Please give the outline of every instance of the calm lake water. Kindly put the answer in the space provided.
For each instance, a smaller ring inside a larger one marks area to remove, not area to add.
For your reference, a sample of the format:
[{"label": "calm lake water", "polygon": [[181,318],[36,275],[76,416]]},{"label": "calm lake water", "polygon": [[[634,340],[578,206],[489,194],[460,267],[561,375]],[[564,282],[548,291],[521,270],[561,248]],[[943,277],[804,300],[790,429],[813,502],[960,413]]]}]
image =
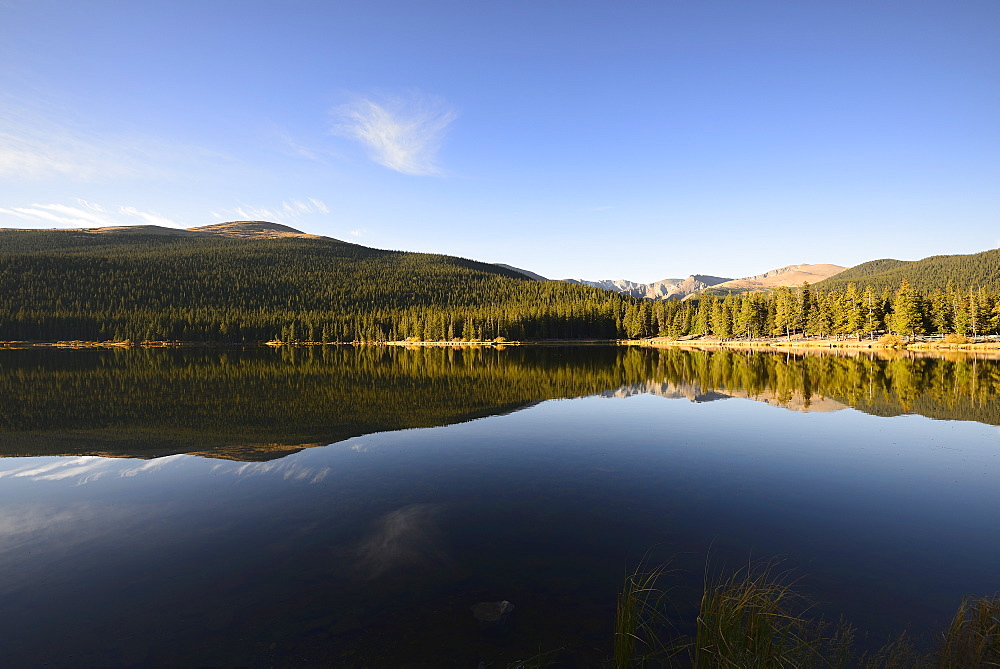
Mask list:
[{"label": "calm lake water", "polygon": [[[498,667],[549,650],[567,666],[597,665],[610,656],[616,591],[645,554],[678,567],[672,599],[680,620],[691,616],[705,572],[736,568],[751,560],[782,559],[826,618],[847,617],[876,644],[904,629],[924,639],[944,627],[964,595],[1000,592],[1000,362],[965,357],[823,356],[586,347],[463,350],[329,347],[323,349],[0,351],[0,547],[0,611],[3,665],[291,665],[312,663],[366,666]],[[470,612],[476,602],[501,600],[516,607],[502,627],[483,629]]]}]

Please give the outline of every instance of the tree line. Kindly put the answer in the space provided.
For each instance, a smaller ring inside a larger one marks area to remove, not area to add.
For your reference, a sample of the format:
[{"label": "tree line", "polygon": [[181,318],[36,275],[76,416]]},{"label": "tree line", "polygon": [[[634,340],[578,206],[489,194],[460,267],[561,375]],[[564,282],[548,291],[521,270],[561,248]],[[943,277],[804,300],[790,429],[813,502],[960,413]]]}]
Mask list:
[{"label": "tree line", "polygon": [[193,340],[237,343],[273,340],[310,342],[480,340],[604,339],[709,335],[723,338],[807,335],[869,337],[888,332],[903,335],[931,333],[989,334],[1000,329],[999,293],[985,287],[961,288],[951,283],[922,293],[905,279],[892,289],[850,284],[838,289],[780,288],[772,292],[704,296],[697,300],[654,302],[586,286],[553,281],[535,281],[498,266],[447,256],[378,250],[328,239],[225,239],[30,231],[0,231],[0,340]]},{"label": "tree line", "polygon": [[844,290],[819,290],[805,283],[799,288],[782,287],[770,292],[731,294],[724,297],[707,295],[698,300],[642,304],[637,310],[627,310],[623,321],[628,337],[664,336],[674,338],[696,335],[710,335],[722,338],[790,337],[794,335],[870,338],[887,333],[905,336],[954,333],[977,336],[1000,331],[1000,294],[981,287],[961,289],[949,282],[944,289],[922,293],[904,278],[896,289],[877,291],[869,285],[862,289],[850,282]]},{"label": "tree line", "polygon": [[71,234],[49,235],[36,237],[0,235],[0,340],[197,340],[222,342],[283,341],[349,342],[413,339],[421,340],[614,338],[620,335],[623,313],[640,300],[594,288],[559,282],[539,282],[498,266],[448,256],[377,250],[333,240],[290,239],[248,240],[134,236],[98,239],[91,235],[74,244]]}]

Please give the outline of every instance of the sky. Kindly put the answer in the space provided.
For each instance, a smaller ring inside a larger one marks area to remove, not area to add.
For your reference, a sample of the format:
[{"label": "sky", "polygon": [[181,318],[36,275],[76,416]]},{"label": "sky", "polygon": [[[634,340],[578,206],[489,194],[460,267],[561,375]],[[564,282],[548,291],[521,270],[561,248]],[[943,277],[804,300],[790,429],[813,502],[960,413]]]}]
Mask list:
[{"label": "sky", "polygon": [[699,274],[737,278],[797,263],[855,264],[884,257],[913,260],[936,254],[973,253],[1000,246],[1000,3],[995,0],[783,0],[671,0],[393,1],[339,2],[0,0],[0,227],[90,227],[145,224],[191,227],[233,220],[266,220],[372,247],[447,254],[522,267],[550,278],[657,280]]}]

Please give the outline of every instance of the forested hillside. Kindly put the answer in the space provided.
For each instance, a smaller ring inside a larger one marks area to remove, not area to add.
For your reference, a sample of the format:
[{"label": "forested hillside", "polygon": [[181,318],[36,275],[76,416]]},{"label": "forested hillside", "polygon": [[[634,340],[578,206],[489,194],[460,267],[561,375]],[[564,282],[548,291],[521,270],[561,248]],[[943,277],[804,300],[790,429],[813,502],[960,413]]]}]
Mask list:
[{"label": "forested hillside", "polygon": [[153,340],[174,339],[231,342],[279,340],[334,341],[424,339],[467,339],[614,338],[624,333],[623,324],[630,313],[638,313],[640,301],[593,288],[562,283],[534,281],[517,272],[493,265],[447,256],[377,250],[328,238],[249,238],[106,232],[1,230],[0,235],[0,340]]},{"label": "forested hillside", "polygon": [[993,290],[1000,289],[1000,248],[975,254],[933,256],[917,261],[902,261],[890,259],[880,259],[857,265],[815,285],[820,289],[843,290],[850,283],[870,286],[876,290],[895,290],[905,277],[913,288],[925,292],[946,290],[950,284],[963,288],[977,288],[982,287]]},{"label": "forested hillside", "polygon": [[190,340],[223,342],[298,341],[331,342],[404,340],[597,339],[706,335],[727,338],[803,334],[869,336],[886,331],[905,335],[954,332],[977,335],[1000,331],[1000,250],[967,256],[938,256],[915,262],[880,260],[860,265],[812,287],[706,297],[686,302],[649,301],[583,285],[532,280],[514,269],[447,256],[379,250],[250,221],[243,230],[238,223],[224,225],[224,234],[212,234],[209,227],[178,231],[151,228],[101,232],[0,230],[0,340]]}]

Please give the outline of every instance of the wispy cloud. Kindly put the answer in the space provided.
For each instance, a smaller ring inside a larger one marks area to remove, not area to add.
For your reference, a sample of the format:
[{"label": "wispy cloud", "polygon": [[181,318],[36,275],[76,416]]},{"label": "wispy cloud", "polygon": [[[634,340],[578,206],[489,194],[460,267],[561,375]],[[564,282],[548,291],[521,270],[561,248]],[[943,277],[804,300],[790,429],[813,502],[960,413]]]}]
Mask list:
[{"label": "wispy cloud", "polygon": [[181,454],[177,455],[167,456],[152,459],[136,467],[119,471],[121,477],[132,477],[147,472],[155,471],[160,469],[167,465],[173,465],[176,461],[181,461],[189,457]]},{"label": "wispy cloud", "polygon": [[442,100],[414,94],[406,97],[395,97],[377,101],[370,98],[358,97],[334,110],[334,133],[357,140],[367,147],[374,162],[401,173],[411,175],[438,175],[443,173],[436,163],[437,153],[448,127],[457,117],[456,112]]},{"label": "wispy cloud", "polygon": [[366,234],[367,230],[362,228],[350,230],[348,234],[353,237],[358,238],[362,237]]},{"label": "wispy cloud", "polygon": [[314,484],[322,482],[329,474],[331,470],[328,466],[318,467],[303,466],[294,460],[246,463],[230,471],[238,477],[242,477],[262,475],[280,475],[284,480]]},{"label": "wispy cloud", "polygon": [[68,177],[78,181],[88,181],[161,175],[157,160],[164,148],[160,142],[101,133],[64,118],[57,121],[50,117],[42,104],[25,105],[6,97],[0,98],[0,176],[36,180],[58,177]]},{"label": "wispy cloud", "polygon": [[372,579],[401,567],[423,567],[452,564],[451,558],[443,551],[438,519],[442,508],[439,504],[413,504],[395,510],[380,517],[371,531],[362,541],[357,549],[358,567]]},{"label": "wispy cloud", "polygon": [[331,209],[322,201],[315,198],[307,198],[303,200],[283,201],[280,205],[264,207],[242,205],[229,209],[211,212],[212,216],[220,220],[229,219],[237,217],[243,220],[266,220],[274,222],[291,221],[306,215],[321,214],[329,214]]},{"label": "wispy cloud", "polygon": [[27,221],[29,227],[107,227],[129,225],[140,223],[169,227],[184,227],[170,219],[155,213],[143,211],[131,206],[108,207],[81,199],[74,199],[75,205],[68,205],[59,203],[49,204],[33,204],[22,207],[0,208],[0,223],[4,217],[18,219],[19,227],[25,227],[20,221]]},{"label": "wispy cloud", "polygon": [[160,178],[179,174],[188,175],[194,170],[222,161],[232,163],[230,158],[204,148],[156,137],[105,129],[82,117],[74,110],[50,100],[26,99],[0,92],[0,177],[30,180],[65,178],[84,182],[139,178]]},{"label": "wispy cloud", "polygon": [[97,479],[106,474],[110,467],[108,459],[95,456],[81,456],[63,459],[44,464],[32,465],[0,473],[0,477],[24,478],[36,481],[56,481],[68,479],[77,479],[77,483],[86,483]]}]

